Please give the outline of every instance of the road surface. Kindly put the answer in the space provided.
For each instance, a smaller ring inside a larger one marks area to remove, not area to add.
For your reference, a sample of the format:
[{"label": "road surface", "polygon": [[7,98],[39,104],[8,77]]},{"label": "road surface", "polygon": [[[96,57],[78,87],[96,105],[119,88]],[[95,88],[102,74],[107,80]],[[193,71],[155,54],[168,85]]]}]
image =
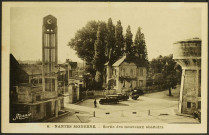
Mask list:
[{"label": "road surface", "polygon": [[99,104],[99,97],[97,100],[97,108],[94,108],[94,99],[88,99],[78,104],[69,104],[66,99],[65,102],[65,107],[67,111],[68,109],[71,113],[66,116],[61,117],[56,119],[50,122],[71,123],[199,123],[198,120],[194,119],[190,117],[180,116],[176,115],[175,111],[177,111],[178,107],[178,101],[176,96],[169,97],[166,95],[167,91],[161,91],[163,92],[158,92],[144,95],[139,97],[138,100],[132,100],[130,97],[128,101],[122,101],[117,104],[109,105],[103,105]]}]

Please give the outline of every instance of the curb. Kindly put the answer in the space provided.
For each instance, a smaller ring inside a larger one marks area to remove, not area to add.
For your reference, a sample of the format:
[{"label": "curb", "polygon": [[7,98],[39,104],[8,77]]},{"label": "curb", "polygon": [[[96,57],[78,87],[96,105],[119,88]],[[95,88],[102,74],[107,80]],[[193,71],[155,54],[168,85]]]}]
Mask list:
[{"label": "curb", "polygon": [[86,100],[87,99],[89,98],[84,98],[86,99],[82,99],[82,100],[75,103],[74,104],[76,105]]},{"label": "curb", "polygon": [[175,108],[174,111],[175,115],[187,117],[189,117],[193,118],[193,115],[185,114],[179,113]]},{"label": "curb", "polygon": [[69,111],[66,112],[60,115],[57,116],[59,117],[53,117],[43,121],[44,122],[48,122],[57,118],[60,118],[70,113]]},{"label": "curb", "polygon": [[176,115],[181,116],[193,118],[193,116],[192,115],[184,114],[176,113]]}]

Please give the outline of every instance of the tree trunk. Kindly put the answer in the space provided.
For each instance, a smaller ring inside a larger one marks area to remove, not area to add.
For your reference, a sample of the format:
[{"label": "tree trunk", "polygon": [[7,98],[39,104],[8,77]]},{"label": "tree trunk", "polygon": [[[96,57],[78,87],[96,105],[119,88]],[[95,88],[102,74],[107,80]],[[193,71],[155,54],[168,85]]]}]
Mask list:
[{"label": "tree trunk", "polygon": [[95,78],[96,84],[95,83],[96,87],[95,85],[96,89],[101,89],[102,88],[103,78],[101,77],[103,77],[101,72],[97,71],[96,70],[96,74]]},{"label": "tree trunk", "polygon": [[172,96],[171,89],[170,87],[169,90],[169,96]]}]

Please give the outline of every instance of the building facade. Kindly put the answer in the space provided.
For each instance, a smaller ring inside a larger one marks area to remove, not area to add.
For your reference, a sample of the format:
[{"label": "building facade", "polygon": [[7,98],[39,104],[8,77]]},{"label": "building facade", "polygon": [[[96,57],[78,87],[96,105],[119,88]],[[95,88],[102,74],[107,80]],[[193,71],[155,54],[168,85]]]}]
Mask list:
[{"label": "building facade", "polygon": [[174,56],[173,54],[175,60],[182,68],[182,75],[180,92],[179,107],[179,113],[191,114],[196,110],[201,110],[201,40],[198,38],[192,38],[194,39],[190,39],[176,42],[173,46],[174,50]]},{"label": "building facade", "polygon": [[81,93],[84,87],[84,85],[83,76],[78,73],[77,66],[77,62],[68,61],[70,60],[68,59],[67,59],[65,64],[67,65],[67,69],[66,67],[67,73],[68,87],[69,99],[69,103],[74,103],[78,102],[81,98],[80,97],[80,91]]},{"label": "building facade", "polygon": [[122,58],[115,62],[112,66],[108,66],[108,63],[105,64],[105,72],[106,72],[104,80],[106,86],[110,88],[107,89],[114,89],[117,91],[115,92],[121,93],[128,92],[134,89],[144,89],[142,88],[146,87],[146,80],[147,72],[146,67],[138,67],[135,63],[131,62],[126,62],[126,56],[123,56]]}]

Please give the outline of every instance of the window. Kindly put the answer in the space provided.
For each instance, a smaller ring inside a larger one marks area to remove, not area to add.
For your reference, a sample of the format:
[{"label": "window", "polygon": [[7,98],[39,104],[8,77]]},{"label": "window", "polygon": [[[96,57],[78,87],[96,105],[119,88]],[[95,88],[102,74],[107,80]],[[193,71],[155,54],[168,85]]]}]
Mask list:
[{"label": "window", "polygon": [[55,91],[55,79],[51,78],[45,78],[45,91]]},{"label": "window", "polygon": [[69,77],[73,77],[73,71],[71,70],[69,70]]},{"label": "window", "polygon": [[122,75],[125,76],[125,69],[124,67]]},{"label": "window", "polygon": [[115,76],[117,74],[117,70],[115,68]]},{"label": "window", "polygon": [[130,88],[132,88],[132,80],[130,83]]},{"label": "window", "polygon": [[201,109],[201,101],[198,101],[198,109]]},{"label": "window", "polygon": [[143,76],[143,69],[140,69],[140,76]]},{"label": "window", "polygon": [[199,81],[198,84],[199,82],[198,86],[199,84],[198,93],[198,97],[201,97],[201,70],[199,70],[199,79],[198,77]]},{"label": "window", "polygon": [[36,112],[39,113],[40,113],[40,108],[41,108],[40,104],[36,106]]},{"label": "window", "polygon": [[138,77],[139,73],[138,69],[136,69],[136,70],[136,74]]},{"label": "window", "polygon": [[133,69],[130,69],[130,75],[133,76]]},{"label": "window", "polygon": [[187,108],[191,108],[191,102],[187,102]]},{"label": "window", "polygon": [[39,101],[41,100],[41,96],[39,94],[37,97],[36,95],[36,100]]},{"label": "window", "polygon": [[125,79],[123,82],[123,87],[125,87]]},{"label": "window", "polygon": [[143,80],[139,80],[139,87],[142,87],[143,85]]},{"label": "window", "polygon": [[117,83],[116,85],[116,80],[114,80],[114,84],[116,87]]},{"label": "window", "polygon": [[42,79],[39,79],[39,83],[42,83]]}]

